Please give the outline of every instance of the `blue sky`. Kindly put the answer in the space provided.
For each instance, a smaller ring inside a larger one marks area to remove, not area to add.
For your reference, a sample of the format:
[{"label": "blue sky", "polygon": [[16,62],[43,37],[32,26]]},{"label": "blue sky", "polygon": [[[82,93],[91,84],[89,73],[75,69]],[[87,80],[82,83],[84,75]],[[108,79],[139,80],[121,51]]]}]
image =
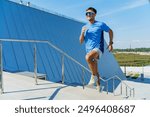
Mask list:
[{"label": "blue sky", "polygon": [[[150,47],[150,7],[149,0],[23,0],[26,1],[30,1],[32,5],[33,4],[51,11],[57,12],[66,16],[85,22],[87,22],[85,16],[85,9],[91,6],[96,8],[98,12],[96,18],[96,20],[105,22],[114,32],[114,48],[128,48],[131,46],[132,48],[145,47]],[[106,39],[108,42],[108,36],[106,33]]]}]

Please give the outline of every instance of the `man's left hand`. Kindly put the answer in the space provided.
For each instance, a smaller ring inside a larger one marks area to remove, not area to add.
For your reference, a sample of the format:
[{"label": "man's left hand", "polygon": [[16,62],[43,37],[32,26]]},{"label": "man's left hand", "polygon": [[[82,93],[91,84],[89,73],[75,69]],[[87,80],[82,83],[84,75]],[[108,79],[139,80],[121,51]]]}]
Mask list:
[{"label": "man's left hand", "polygon": [[109,48],[109,52],[112,52],[113,51],[113,47],[112,44],[109,44],[107,48],[108,50]]}]

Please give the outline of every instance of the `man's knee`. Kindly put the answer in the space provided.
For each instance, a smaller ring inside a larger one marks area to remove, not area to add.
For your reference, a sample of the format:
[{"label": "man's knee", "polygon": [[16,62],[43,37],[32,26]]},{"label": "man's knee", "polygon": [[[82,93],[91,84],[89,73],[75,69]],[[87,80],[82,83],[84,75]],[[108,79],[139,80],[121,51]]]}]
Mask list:
[{"label": "man's knee", "polygon": [[90,56],[88,55],[86,55],[85,58],[88,63],[90,62]]},{"label": "man's knee", "polygon": [[95,61],[94,57],[87,55],[86,54],[85,58],[88,63],[93,62]]}]

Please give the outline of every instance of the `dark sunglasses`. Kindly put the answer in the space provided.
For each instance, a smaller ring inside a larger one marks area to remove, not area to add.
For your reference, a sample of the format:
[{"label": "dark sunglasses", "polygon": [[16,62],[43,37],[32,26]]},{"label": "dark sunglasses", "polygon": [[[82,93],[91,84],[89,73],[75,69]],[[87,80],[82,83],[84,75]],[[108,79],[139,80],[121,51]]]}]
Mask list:
[{"label": "dark sunglasses", "polygon": [[92,16],[96,13],[93,12],[86,12],[86,16]]}]

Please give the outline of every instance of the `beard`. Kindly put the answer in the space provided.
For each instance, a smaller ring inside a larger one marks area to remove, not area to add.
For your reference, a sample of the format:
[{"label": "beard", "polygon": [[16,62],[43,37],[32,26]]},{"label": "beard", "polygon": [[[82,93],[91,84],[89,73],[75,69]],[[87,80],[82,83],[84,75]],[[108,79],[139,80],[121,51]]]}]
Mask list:
[{"label": "beard", "polygon": [[90,21],[95,20],[91,17],[86,18],[89,20],[87,21]]}]

